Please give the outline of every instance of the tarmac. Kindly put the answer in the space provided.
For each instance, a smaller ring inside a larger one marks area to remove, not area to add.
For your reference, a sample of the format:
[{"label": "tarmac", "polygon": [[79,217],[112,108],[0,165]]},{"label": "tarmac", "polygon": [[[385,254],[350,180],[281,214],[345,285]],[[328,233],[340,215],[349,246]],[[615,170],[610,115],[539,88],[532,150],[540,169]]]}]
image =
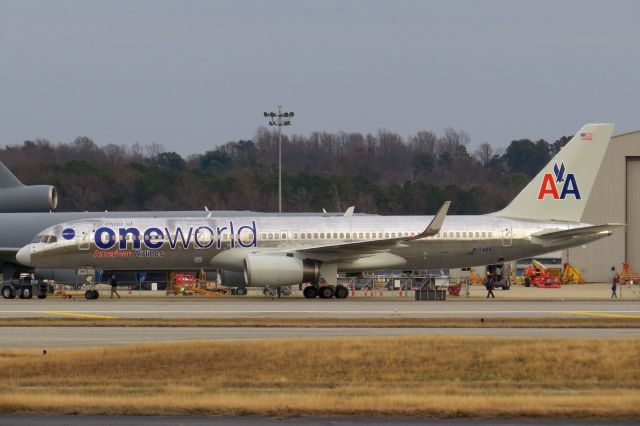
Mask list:
[{"label": "tarmac", "polygon": [[640,328],[601,329],[589,328],[357,328],[241,327],[105,327],[2,327],[0,334],[0,348],[38,348],[42,349],[63,348],[96,347],[148,343],[173,343],[191,341],[235,341],[280,339],[391,337],[422,336],[480,336],[522,338],[556,338],[569,339],[574,338],[613,339],[636,338],[640,337]]},{"label": "tarmac", "polygon": [[640,318],[640,300],[540,300],[534,301],[499,299],[428,301],[418,301],[401,298],[353,298],[342,300],[332,300],[293,298],[244,298],[238,297],[208,298],[169,297],[144,299],[136,298],[86,300],[82,299],[68,300],[58,298],[22,300],[18,299],[8,300],[0,299],[0,318],[26,317],[133,318],[336,318],[405,317],[450,318],[505,317],[564,318],[572,316],[606,316]]}]

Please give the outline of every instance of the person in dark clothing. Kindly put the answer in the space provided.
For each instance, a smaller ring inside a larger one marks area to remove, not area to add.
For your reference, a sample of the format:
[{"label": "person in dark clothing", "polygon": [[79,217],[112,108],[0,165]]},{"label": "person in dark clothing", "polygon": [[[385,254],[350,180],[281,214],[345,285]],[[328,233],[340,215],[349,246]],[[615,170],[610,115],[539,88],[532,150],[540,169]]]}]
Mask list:
[{"label": "person in dark clothing", "polygon": [[492,275],[488,274],[486,279],[485,286],[488,292],[486,298],[490,297],[495,298],[495,296],[493,292],[494,286],[494,278]]},{"label": "person in dark clothing", "polygon": [[616,273],[613,278],[611,290],[612,290],[611,298],[617,298],[617,287],[619,283],[619,275]]},{"label": "person in dark clothing", "polygon": [[110,299],[112,299],[114,294],[120,299],[122,297],[118,294],[117,289],[117,282],[115,274],[112,274],[109,280],[109,284],[111,285]]}]

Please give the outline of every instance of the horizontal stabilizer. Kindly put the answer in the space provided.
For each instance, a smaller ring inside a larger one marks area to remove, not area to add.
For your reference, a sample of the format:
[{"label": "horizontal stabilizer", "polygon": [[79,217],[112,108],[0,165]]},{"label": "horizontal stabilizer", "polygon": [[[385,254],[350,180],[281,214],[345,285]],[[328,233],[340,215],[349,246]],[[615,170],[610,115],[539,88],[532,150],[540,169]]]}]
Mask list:
[{"label": "horizontal stabilizer", "polygon": [[532,234],[532,237],[544,240],[551,240],[566,239],[578,237],[587,237],[591,235],[604,234],[610,234],[615,230],[625,226],[625,224],[614,223],[608,224],[590,226],[565,230],[545,230]]}]

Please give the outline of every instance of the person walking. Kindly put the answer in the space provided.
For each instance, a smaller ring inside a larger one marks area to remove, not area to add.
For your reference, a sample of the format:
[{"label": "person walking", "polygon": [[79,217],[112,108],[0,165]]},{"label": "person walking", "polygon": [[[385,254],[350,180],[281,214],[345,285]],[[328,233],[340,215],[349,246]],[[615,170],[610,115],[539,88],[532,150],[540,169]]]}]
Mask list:
[{"label": "person walking", "polygon": [[112,274],[109,280],[109,284],[111,285],[110,299],[112,299],[114,294],[117,295],[118,299],[119,299],[122,297],[118,294],[117,289],[117,280],[115,274]]},{"label": "person walking", "polygon": [[613,278],[612,281],[612,285],[611,289],[612,291],[611,298],[617,298],[617,287],[619,283],[619,275],[616,273]]},{"label": "person walking", "polygon": [[488,273],[485,285],[488,293],[487,294],[486,298],[490,297],[495,298],[495,296],[493,292],[494,286],[494,279],[492,275]]}]

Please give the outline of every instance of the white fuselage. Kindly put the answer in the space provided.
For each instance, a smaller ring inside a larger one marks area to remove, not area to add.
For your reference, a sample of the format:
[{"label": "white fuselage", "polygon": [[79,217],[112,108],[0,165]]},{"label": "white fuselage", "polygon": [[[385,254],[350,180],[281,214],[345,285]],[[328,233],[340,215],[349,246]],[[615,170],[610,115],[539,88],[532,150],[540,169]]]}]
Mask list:
[{"label": "white fuselage", "polygon": [[[337,265],[337,271],[354,272],[388,269],[414,270],[428,268],[468,267],[518,259],[582,244],[586,241],[576,237],[543,242],[531,235],[542,231],[563,230],[589,226],[583,223],[567,222],[546,222],[487,216],[447,216],[439,233],[431,237],[410,239],[422,231],[433,216],[363,216],[348,217],[259,217],[180,218],[172,219],[160,218],[86,219],[59,224],[43,231],[26,252],[21,250],[22,263],[43,268],[72,268],[90,266],[105,270],[159,270],[224,269],[242,272],[245,258],[249,254],[270,252],[275,256],[294,256]],[[384,244],[386,240],[401,237],[408,240]],[[357,245],[368,240],[373,245]]]}]

